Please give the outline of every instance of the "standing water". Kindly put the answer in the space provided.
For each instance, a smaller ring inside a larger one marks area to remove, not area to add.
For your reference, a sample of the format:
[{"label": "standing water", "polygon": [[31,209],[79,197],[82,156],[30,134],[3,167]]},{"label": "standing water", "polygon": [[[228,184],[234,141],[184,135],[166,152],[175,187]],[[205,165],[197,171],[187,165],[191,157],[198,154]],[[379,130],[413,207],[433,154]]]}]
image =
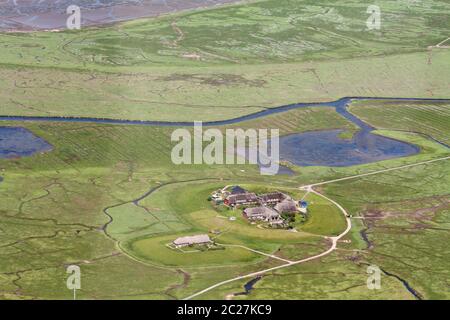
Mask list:
[{"label": "standing water", "polygon": [[33,133],[26,129],[19,127],[0,127],[0,158],[14,158],[30,156],[36,153],[50,151],[53,147],[43,139],[34,135]]}]

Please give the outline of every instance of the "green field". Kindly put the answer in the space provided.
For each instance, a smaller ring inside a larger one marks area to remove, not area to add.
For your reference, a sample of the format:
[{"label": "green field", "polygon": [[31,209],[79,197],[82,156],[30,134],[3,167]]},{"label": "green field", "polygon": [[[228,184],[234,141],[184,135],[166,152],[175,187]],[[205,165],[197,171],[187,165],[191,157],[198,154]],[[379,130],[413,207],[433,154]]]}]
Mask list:
[{"label": "green field", "polygon": [[302,231],[328,236],[334,235],[338,235],[346,228],[346,223],[343,215],[337,207],[331,203],[318,196],[313,194],[310,194],[304,199],[309,202],[309,218],[305,224],[300,227]]},{"label": "green field", "polygon": [[169,15],[157,18],[137,20],[99,28],[84,28],[79,31],[20,33],[6,33],[1,36],[3,63],[62,68],[69,68],[111,70],[110,67],[122,67],[126,70],[140,70],[144,67],[226,65],[255,63],[306,62],[312,60],[342,59],[423,51],[429,46],[437,44],[448,37],[450,5],[446,1],[428,0],[407,5],[402,1],[377,1],[384,15],[382,30],[368,32],[366,24],[368,3],[360,0],[345,0],[338,3],[309,0],[266,0],[214,9]]},{"label": "green field", "polygon": [[[329,168],[319,167],[295,168],[297,175],[264,177],[252,166],[173,166],[169,160],[170,144],[163,141],[168,138],[170,129],[134,126],[116,126],[92,124],[76,124],[24,123],[23,125],[48,140],[54,147],[54,151],[27,158],[0,161],[0,169],[4,179],[0,185],[3,200],[0,205],[1,254],[8,257],[0,266],[3,298],[70,298],[71,294],[64,286],[65,265],[75,263],[80,265],[85,275],[83,289],[79,293],[79,298],[138,298],[161,299],[182,298],[217,282],[279,264],[278,260],[270,259],[241,249],[227,248],[223,251],[229,258],[229,264],[220,265],[219,251],[197,253],[201,258],[185,259],[185,253],[168,251],[164,244],[181,235],[203,233],[216,228],[226,232],[219,237],[221,243],[245,246],[288,259],[301,259],[324,251],[329,245],[324,239],[310,234],[333,234],[336,224],[326,218],[327,213],[312,206],[311,220],[302,228],[309,233],[287,233],[281,230],[261,230],[240,220],[232,222],[217,216],[231,213],[217,213],[206,200],[209,192],[227,184],[241,184],[258,192],[269,190],[283,190],[299,197],[303,193],[295,188],[305,183],[331,179],[450,155],[448,149],[419,135],[381,130],[379,133],[414,143],[422,147],[422,153],[410,157],[345,168]],[[389,175],[392,187],[385,183],[368,188],[351,183],[344,196],[326,188],[326,194],[354,212],[357,205],[349,194],[362,204],[366,203],[366,192],[381,205],[405,199],[400,195],[407,195],[408,199],[439,196],[444,197],[448,192],[444,166],[431,176],[426,166],[417,168],[411,175],[419,177],[417,191],[413,194],[410,186],[397,190],[397,180],[401,171]],[[316,284],[325,288],[330,280],[321,273],[310,273],[300,281],[306,286]],[[365,247],[358,233],[359,225],[357,220],[349,238],[353,243],[340,245],[349,249]],[[322,126],[336,127],[334,117],[324,117],[322,112],[314,112]],[[353,265],[354,275],[347,274],[350,283],[364,277],[364,269]],[[321,290],[309,295],[292,293],[291,298],[332,297]],[[386,297],[392,288],[401,288],[396,279],[390,279],[389,289],[372,297]],[[136,205],[132,202],[141,197],[156,186],[163,186]],[[346,297],[371,297],[368,293],[350,290]],[[336,272],[341,268],[329,257],[323,262]],[[426,297],[434,297],[434,279],[429,290],[418,289]],[[435,221],[438,228],[446,228],[445,213]],[[114,265],[110,275],[101,274],[109,265]],[[400,289],[397,298],[411,298]],[[293,282],[297,280],[282,276],[279,281]],[[333,206],[324,205],[325,212],[334,212]],[[249,298],[266,294],[257,290]],[[118,278],[127,282],[127,290],[123,289],[122,280],[117,283]],[[213,297],[216,293],[211,292],[201,298]],[[295,130],[311,129],[302,125]],[[146,281],[140,281],[142,273],[146,275]],[[131,247],[139,242],[137,252]],[[413,202],[406,202],[406,207],[411,207]],[[427,190],[421,185],[426,180]],[[429,178],[420,178],[426,172]],[[104,210],[113,218],[112,223]],[[155,246],[159,254],[153,254]],[[387,194],[380,196],[381,189]],[[301,119],[302,112],[295,115]],[[380,190],[372,196],[373,190]]]},{"label": "green field", "polygon": [[398,171],[395,175],[385,174],[352,182],[344,182],[326,187],[327,194],[336,199],[353,213],[366,217],[361,228],[366,230],[373,247],[366,259],[392,273],[408,279],[412,287],[425,297],[436,299],[449,299],[448,293],[444,279],[448,279],[449,261],[448,252],[445,248],[446,236],[448,232],[450,207],[449,196],[450,192],[449,169],[448,163],[444,162],[439,164],[435,164]]},{"label": "green field", "polygon": [[[179,250],[168,249],[167,245],[180,236],[204,233],[208,233],[213,230],[220,231],[220,235],[210,235],[216,242],[226,245],[241,245],[269,253],[279,249],[282,243],[296,244],[305,241],[314,243],[320,241],[319,235],[332,235],[343,231],[345,224],[339,217],[340,213],[332,204],[325,202],[321,199],[314,199],[317,203],[312,203],[312,213],[307,225],[308,233],[299,232],[293,233],[286,230],[278,230],[262,229],[247,222],[242,216],[242,209],[220,211],[216,211],[207,199],[212,191],[225,186],[218,182],[214,183],[201,181],[166,185],[141,201],[136,208],[144,208],[148,215],[138,215],[122,206],[116,208],[120,215],[120,219],[111,223],[107,230],[112,236],[116,236],[115,229],[124,228],[128,231],[125,238],[120,233],[117,238],[122,242],[121,247],[131,255],[151,263],[162,264],[172,266],[182,266],[219,264],[226,260],[225,264],[265,258],[254,254],[241,248],[227,247],[222,251],[213,250],[195,253],[184,253]],[[328,226],[322,224],[325,215],[334,217]],[[242,185],[254,191],[261,190],[261,185]],[[289,191],[292,196],[304,194],[294,190]],[[274,190],[263,186],[262,190],[269,191]],[[231,216],[236,217],[236,221],[228,221]],[[141,228],[132,229],[133,224]],[[148,222],[149,216],[154,218]],[[333,221],[341,222],[335,225]],[[318,231],[317,236],[313,231]]]},{"label": "green field", "polygon": [[[398,279],[404,280],[423,299],[449,299],[447,284],[444,279],[448,279],[449,259],[446,244],[450,222],[450,195],[449,167],[447,161],[398,171],[394,174],[389,173],[331,184],[323,189],[327,195],[340,203],[352,214],[366,219],[353,218],[353,231],[348,237],[353,243],[340,245],[340,250],[320,260],[269,273],[258,282],[248,299],[386,299],[416,299]],[[366,269],[368,265],[377,265],[383,270],[381,290],[366,290]],[[244,280],[218,288],[203,295],[204,299],[220,299],[230,292],[239,292],[246,280]],[[361,240],[359,231],[367,232],[369,244]],[[247,298],[245,295],[237,298]]]},{"label": "green field", "polygon": [[[376,128],[373,133],[417,145],[419,154],[350,167],[300,167],[285,162],[294,175],[261,176],[257,165],[174,165],[170,158],[173,143],[169,140],[174,127],[80,123],[2,121],[0,125],[25,127],[51,144],[54,150],[24,158],[0,159],[0,299],[71,299],[73,292],[66,288],[66,267],[72,263],[82,267],[82,288],[76,295],[81,299],[182,299],[222,281],[321,254],[330,248],[330,237],[340,234],[346,226],[343,214],[334,204],[315,194],[306,195],[311,209],[307,221],[296,225],[297,232],[260,228],[242,219],[240,211],[214,207],[207,199],[211,192],[226,185],[239,185],[259,193],[280,190],[300,199],[305,193],[299,186],[449,157],[450,143],[450,104],[442,103],[386,100],[352,102],[348,110]],[[381,31],[365,31],[367,2],[360,0],[326,1],[302,0],[263,0],[73,31],[16,33],[0,33],[0,115],[53,116],[74,116],[169,121],[224,120],[291,103],[335,100],[347,96],[449,98],[450,50],[429,48],[450,36],[450,4],[444,0],[402,1],[379,0],[383,15]],[[450,258],[447,247],[450,224],[450,169],[448,160],[317,186],[315,190],[340,204],[353,216],[351,231],[337,243],[337,250],[322,258],[266,273],[249,295],[233,296],[239,299],[449,299]],[[358,129],[330,107],[298,109],[218,128],[223,131],[230,128],[280,129],[281,135],[318,130],[342,129],[342,138],[349,139]],[[223,250],[184,252],[166,247],[174,238],[208,232]],[[207,291],[199,299],[224,299],[243,290],[247,278]],[[367,266],[373,264],[383,269],[381,290],[366,290]]]},{"label": "green field", "polygon": [[450,145],[450,104],[447,102],[437,102],[431,103],[410,101],[402,102],[382,101],[367,101],[352,103],[350,109],[351,112],[367,122],[379,128],[383,128],[422,133],[431,137],[445,144]]},{"label": "green field", "polygon": [[430,0],[412,3],[384,0],[376,2],[383,10],[382,31],[366,31],[367,3],[361,0],[347,0],[336,3],[312,0],[264,0],[251,3],[127,22],[106,27],[86,28],[79,31],[19,33],[0,34],[2,54],[0,61],[0,96],[2,115],[31,115],[84,116],[129,119],[174,120],[217,120],[230,118],[290,103],[333,100],[346,96],[417,97],[448,97],[450,65],[450,51],[445,49],[426,49],[448,38],[450,7],[446,1]]},{"label": "green field", "polygon": [[174,240],[174,235],[164,237],[143,239],[137,241],[132,245],[131,250],[140,258],[153,261],[166,265],[176,267],[184,267],[216,265],[222,266],[249,263],[253,262],[255,260],[263,260],[264,257],[240,248],[227,248],[223,250],[213,250],[194,252],[189,252],[190,249],[184,249],[187,251],[183,251],[169,248],[166,245]]}]

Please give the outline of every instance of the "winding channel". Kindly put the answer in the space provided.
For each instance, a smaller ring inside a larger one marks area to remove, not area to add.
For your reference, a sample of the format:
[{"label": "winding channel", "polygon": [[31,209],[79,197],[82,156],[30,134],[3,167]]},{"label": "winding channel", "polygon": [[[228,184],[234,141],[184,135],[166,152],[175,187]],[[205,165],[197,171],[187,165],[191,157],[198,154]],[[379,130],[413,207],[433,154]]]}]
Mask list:
[{"label": "winding channel", "polygon": [[[295,109],[313,107],[333,107],[337,113],[360,129],[349,139],[344,139],[339,135],[346,130],[340,129],[309,131],[291,134],[280,138],[280,159],[298,166],[312,166],[343,167],[369,163],[417,154],[420,152],[420,148],[414,144],[381,135],[371,133],[376,129],[348,111],[348,105],[354,101],[380,100],[397,101],[415,101],[450,102],[450,99],[404,98],[345,97],[335,101],[310,103],[298,103],[271,108],[258,112],[231,119],[215,121],[207,121],[202,123],[204,127],[231,125],[280,113]],[[161,121],[129,120],[83,117],[14,116],[0,116],[0,121],[23,121],[89,123],[169,127],[193,127],[195,122],[175,121]],[[282,171],[278,174],[294,174],[286,167],[281,166]],[[0,134],[6,130],[12,130],[5,127],[0,127]],[[10,155],[15,155],[11,150],[7,150]],[[432,139],[442,145],[449,147],[443,143]],[[25,130],[19,127],[15,130]],[[20,150],[20,145],[15,144]]]},{"label": "winding channel", "polygon": [[[364,144],[369,144],[374,142],[371,132],[376,129],[348,111],[348,105],[353,101],[376,100],[403,101],[411,101],[450,102],[450,99],[403,98],[346,97],[335,101],[314,103],[297,103],[268,109],[248,115],[226,120],[203,122],[203,126],[218,126],[229,125],[260,118],[300,108],[315,107],[334,107],[337,113],[354,124],[360,129],[354,136],[352,140],[360,149],[365,149]],[[331,244],[329,249],[317,255],[268,269],[220,282],[184,299],[190,299],[198,296],[219,286],[238,280],[257,277],[248,283],[250,287],[245,287],[247,293],[255,282],[265,273],[320,258],[327,255],[336,250],[338,241],[350,231],[352,224],[345,209],[333,200],[316,191],[312,187],[345,179],[349,179],[414,166],[436,161],[448,160],[445,158],[388,169],[366,174],[313,184],[305,187],[336,205],[344,215],[347,222],[347,229],[337,237],[329,237]],[[128,120],[82,117],[1,116],[0,121],[57,122],[90,123],[125,125],[135,125],[167,127],[192,127],[194,122],[175,122]],[[103,211],[109,218],[102,228],[106,235],[115,240],[107,231],[108,225],[113,221],[113,217],[108,213],[109,209],[128,203],[134,203],[135,205],[158,189],[170,183],[166,183],[152,188],[139,198],[107,207]],[[409,150],[403,149],[403,155],[407,155],[414,151],[418,152],[417,147],[411,144],[384,137],[381,142],[397,143],[397,146],[414,148]],[[396,277],[416,299],[421,299],[421,295],[416,291],[402,278],[383,270],[386,275]],[[317,142],[318,137],[326,140],[331,137],[329,131],[324,130],[311,137],[311,142]],[[338,166],[359,164],[357,163],[338,163]],[[295,164],[304,165],[314,165],[306,162]],[[450,147],[442,142],[434,140],[442,145]],[[328,166],[334,166],[329,163],[319,163]],[[394,153],[391,157],[402,156]],[[295,141],[294,145],[298,148],[299,144]],[[324,133],[329,136],[319,136]],[[368,242],[367,237],[362,237]],[[338,132],[332,132],[337,136]],[[371,159],[377,161],[382,159]],[[332,143],[336,142],[332,139]]]},{"label": "winding channel", "polygon": [[[268,109],[254,113],[226,120],[210,121],[203,122],[203,126],[219,126],[235,124],[246,121],[260,118],[284,112],[295,109],[311,107],[335,107],[337,113],[358,126],[363,131],[372,131],[376,129],[346,110],[348,106],[352,101],[379,100],[402,101],[417,101],[422,102],[426,101],[433,102],[450,102],[450,99],[413,98],[368,97],[345,97],[338,100],[326,102],[296,103]],[[194,122],[176,121],[131,120],[103,118],[89,117],[66,117],[58,116],[54,117],[44,116],[17,116],[1,115],[0,121],[4,121],[59,122],[92,123],[111,124],[134,125],[169,127],[189,127],[194,126]]]}]

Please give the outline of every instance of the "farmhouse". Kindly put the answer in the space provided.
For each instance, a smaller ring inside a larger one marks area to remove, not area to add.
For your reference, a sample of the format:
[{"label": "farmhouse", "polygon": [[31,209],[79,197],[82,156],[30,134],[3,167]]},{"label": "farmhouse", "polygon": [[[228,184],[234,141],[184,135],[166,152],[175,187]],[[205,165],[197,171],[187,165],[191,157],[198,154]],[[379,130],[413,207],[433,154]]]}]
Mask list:
[{"label": "farmhouse", "polygon": [[235,186],[231,187],[231,194],[235,195],[237,194],[241,194],[248,193],[248,191],[243,188],[239,186]]},{"label": "farmhouse", "polygon": [[295,201],[294,201],[291,199],[286,199],[281,202],[276,204],[274,208],[277,212],[281,214],[286,213],[293,213],[298,212],[298,210]]},{"label": "farmhouse", "polygon": [[211,241],[208,235],[202,234],[204,235],[187,236],[178,238],[172,242],[177,247],[182,247],[197,244],[206,244],[211,243]]},{"label": "farmhouse", "polygon": [[[287,214],[294,214],[300,211],[299,207],[295,201],[287,194],[277,191],[259,195],[247,191],[239,186],[234,186],[230,187],[226,187],[220,191],[224,199],[223,203],[227,206],[231,207],[244,206],[243,215],[246,218],[250,221],[261,221],[268,222],[271,226],[285,227],[289,226],[289,221],[285,221],[282,215]],[[235,217],[230,217],[230,220],[235,219]],[[224,190],[229,188],[229,190]]]},{"label": "farmhouse", "polygon": [[271,193],[264,194],[260,196],[261,202],[265,204],[272,205],[276,204],[282,201],[288,197],[284,194],[280,192],[273,192]]},{"label": "farmhouse", "polygon": [[248,205],[254,205],[258,203],[258,198],[255,193],[244,193],[242,194],[233,194],[228,196],[224,201],[225,204],[229,206]]},{"label": "farmhouse", "polygon": [[281,220],[280,214],[274,210],[268,207],[256,207],[252,208],[248,208],[244,210],[244,214],[248,220],[263,220],[268,222],[272,222]]}]

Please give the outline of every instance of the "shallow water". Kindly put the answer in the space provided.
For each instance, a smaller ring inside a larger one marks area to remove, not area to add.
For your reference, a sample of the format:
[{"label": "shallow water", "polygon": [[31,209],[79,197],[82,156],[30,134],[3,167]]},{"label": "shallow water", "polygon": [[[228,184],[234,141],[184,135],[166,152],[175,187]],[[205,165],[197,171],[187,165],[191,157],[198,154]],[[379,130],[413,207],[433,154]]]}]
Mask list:
[{"label": "shallow water", "polygon": [[287,136],[280,138],[280,155],[281,159],[289,161],[294,164],[300,166],[328,166],[339,167],[355,165],[373,162],[416,154],[421,150],[416,146],[403,142],[373,134],[369,132],[361,131],[354,135],[352,139],[342,139],[338,136],[344,130],[330,130],[328,131],[306,132]]},{"label": "shallow water", "polygon": [[249,295],[254,288],[254,285],[263,278],[261,277],[263,276],[257,276],[257,277],[252,279],[249,281],[244,285],[244,290],[246,291],[242,292],[235,293],[232,295],[236,296]]},{"label": "shallow water", "polygon": [[[318,103],[298,103],[269,109],[259,112],[227,120],[204,122],[202,126],[218,126],[234,124],[275,114],[299,108],[316,107],[334,107],[337,113],[344,117],[359,127],[358,133],[350,140],[340,139],[338,135],[342,131],[336,130],[329,130],[313,132],[306,132],[280,138],[280,154],[282,160],[286,160],[301,166],[348,166],[412,155],[420,151],[417,146],[385,137],[372,134],[374,128],[347,111],[347,106],[351,101],[364,100],[422,101],[450,101],[449,99],[386,98],[352,97],[346,97],[335,101]],[[127,120],[92,118],[48,117],[22,116],[0,116],[0,121],[62,122],[93,123],[173,127],[193,126],[194,122],[172,122]],[[295,174],[288,167],[281,167],[280,174]]]},{"label": "shallow water", "polygon": [[52,150],[52,146],[43,139],[34,135],[33,133],[26,129],[18,127],[0,127],[0,158],[13,158],[29,156],[39,152],[44,152]]},{"label": "shallow water", "polygon": [[[359,127],[359,131],[350,139],[342,139],[339,135],[344,130],[330,130],[306,132],[291,135],[280,138],[280,158],[299,166],[316,166],[343,167],[363,164],[412,155],[416,154],[420,152],[420,148],[411,144],[393,139],[374,134],[371,132],[376,129],[366,123],[359,118],[348,111],[348,104],[353,100],[364,100],[364,98],[345,98],[326,104],[335,107],[336,112]],[[394,100],[411,100],[410,99],[391,99]]]}]

